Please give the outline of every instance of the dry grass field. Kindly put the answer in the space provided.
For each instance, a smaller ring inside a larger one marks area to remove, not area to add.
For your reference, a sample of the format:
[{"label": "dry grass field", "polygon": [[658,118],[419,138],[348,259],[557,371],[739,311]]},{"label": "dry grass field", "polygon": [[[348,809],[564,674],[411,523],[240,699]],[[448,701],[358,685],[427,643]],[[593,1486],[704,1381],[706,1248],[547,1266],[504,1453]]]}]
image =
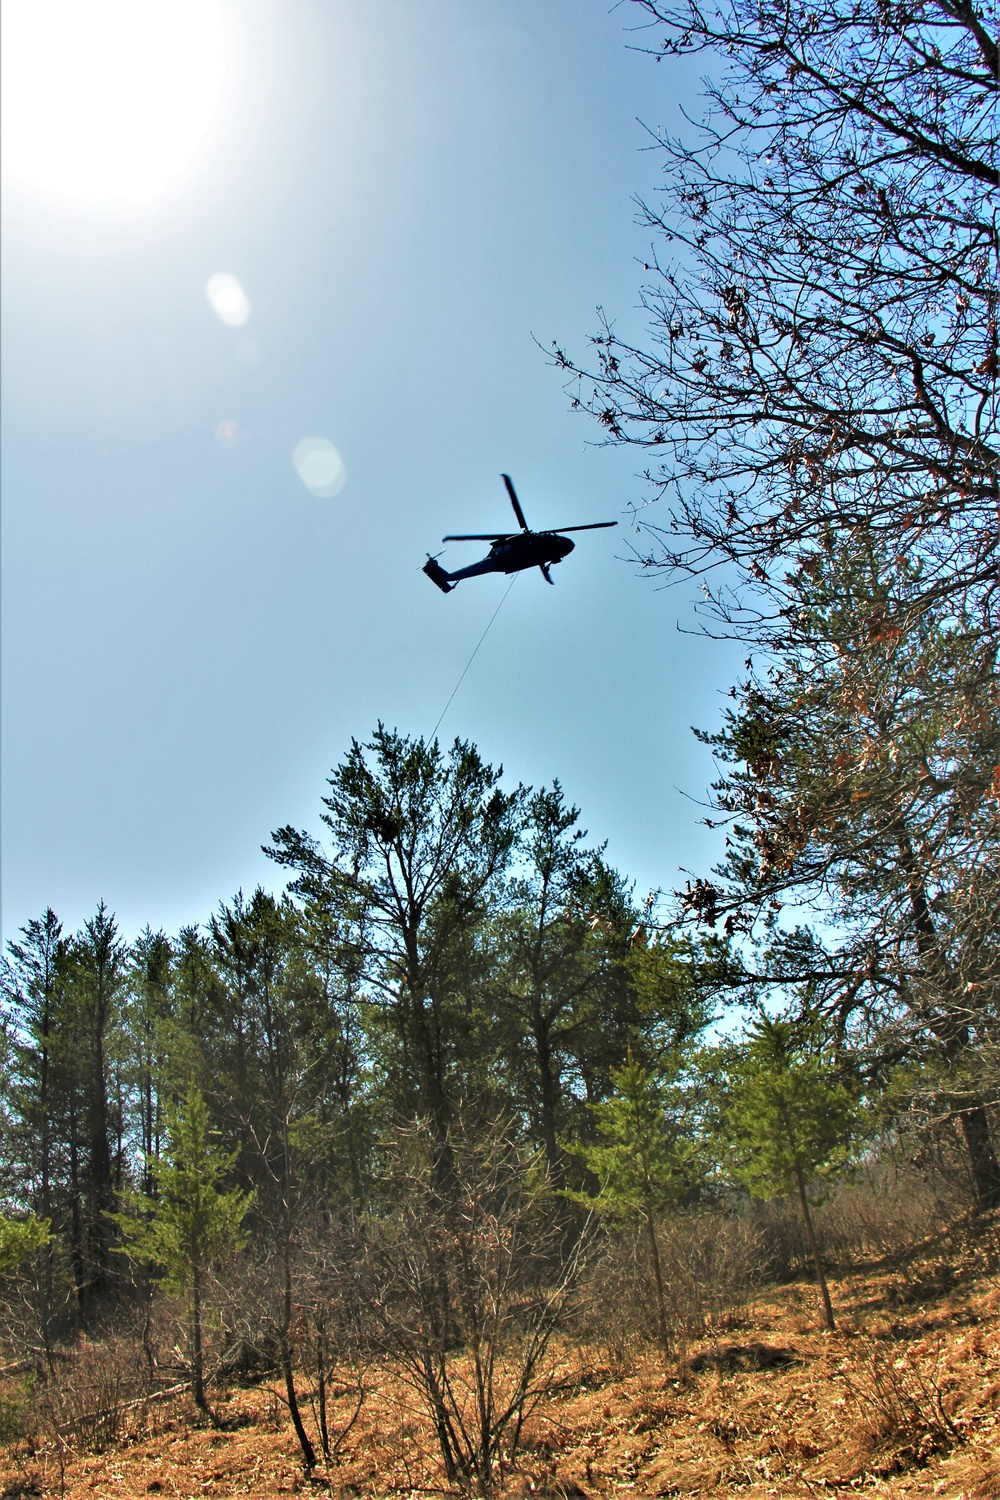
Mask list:
[{"label": "dry grass field", "polygon": [[[521,1449],[503,1485],[506,1496],[688,1496],[805,1497],[938,1495],[947,1500],[992,1500],[1000,1495],[1000,1282],[995,1231],[963,1244],[948,1238],[899,1264],[863,1267],[831,1284],[840,1321],[833,1335],[819,1330],[815,1288],[805,1282],[778,1286],[759,1293],[744,1315],[713,1337],[711,1327],[672,1362],[647,1347],[560,1349],[554,1354],[550,1391],[525,1424]],[[204,1422],[184,1394],[121,1412],[113,1441],[84,1445],[40,1426],[8,1445],[0,1470],[2,1500],[33,1497],[252,1496],[303,1494],[368,1497],[448,1494],[430,1423],[414,1396],[390,1370],[368,1369],[363,1402],[334,1463],[306,1478],[278,1387],[269,1382],[212,1394],[217,1426]],[[354,1390],[347,1379],[332,1386],[331,1430],[343,1430],[357,1406]]]}]

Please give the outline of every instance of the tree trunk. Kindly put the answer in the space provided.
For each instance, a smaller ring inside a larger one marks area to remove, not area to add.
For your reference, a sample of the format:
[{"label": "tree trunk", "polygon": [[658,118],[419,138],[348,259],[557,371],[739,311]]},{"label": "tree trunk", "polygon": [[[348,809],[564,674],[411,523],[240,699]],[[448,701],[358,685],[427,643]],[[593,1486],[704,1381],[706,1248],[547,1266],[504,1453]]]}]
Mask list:
[{"label": "tree trunk", "polygon": [[658,1326],[662,1346],[665,1355],[669,1353],[669,1337],[667,1323],[664,1287],[653,1213],[651,1207],[647,1204],[644,1210],[654,1274],[654,1280],[656,1293]]},{"label": "tree trunk", "polygon": [[324,1328],[321,1324],[317,1331],[317,1375],[318,1421],[320,1440],[324,1457],[329,1461],[331,1455],[330,1450],[327,1415],[326,1386],[325,1345],[326,1341]]},{"label": "tree trunk", "polygon": [[200,1269],[195,1266],[192,1282],[192,1305],[191,1324],[192,1346],[192,1395],[198,1409],[205,1413],[209,1411],[204,1389],[204,1372],[201,1315],[201,1282]]},{"label": "tree trunk", "polygon": [[295,1387],[290,1343],[287,1335],[283,1330],[280,1340],[280,1357],[286,1392],[286,1398],[294,1430],[301,1449],[305,1469],[309,1472],[316,1467],[317,1461],[315,1450],[303,1424]]},{"label": "tree trunk", "polygon": [[564,1163],[558,1146],[556,1122],[559,1089],[553,1072],[551,1047],[548,1027],[541,1014],[540,1007],[535,1004],[534,1033],[536,1061],[538,1072],[540,1107],[540,1134],[553,1184],[558,1189],[565,1185]]},{"label": "tree trunk", "polygon": [[830,1330],[835,1329],[835,1320],[824,1269],[809,1207],[802,1168],[797,1163],[795,1169],[799,1197],[821,1293],[825,1325]]},{"label": "tree trunk", "polygon": [[981,1213],[1000,1207],[1000,1165],[992,1142],[987,1114],[982,1102],[978,1099],[969,1101],[968,1105],[960,1111],[960,1120],[970,1162],[976,1199],[977,1210]]},{"label": "tree trunk", "polygon": [[[315,1450],[303,1423],[295,1389],[291,1340],[290,1336],[293,1310],[291,1262],[291,1226],[289,1221],[286,1194],[283,1254],[283,1297],[282,1320],[279,1332],[279,1355],[289,1411],[307,1473],[316,1467],[317,1461]],[[285,1144],[286,1187],[287,1183],[287,1137]]]}]

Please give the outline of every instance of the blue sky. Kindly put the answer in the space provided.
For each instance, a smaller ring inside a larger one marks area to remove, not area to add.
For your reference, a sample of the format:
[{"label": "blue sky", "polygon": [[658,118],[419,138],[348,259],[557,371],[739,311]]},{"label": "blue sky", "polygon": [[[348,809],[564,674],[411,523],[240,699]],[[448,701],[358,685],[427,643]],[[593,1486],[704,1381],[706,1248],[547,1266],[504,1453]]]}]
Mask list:
[{"label": "blue sky", "polygon": [[[219,0],[227,72],[215,116],[182,171],[144,201],[87,199],[10,174],[5,179],[3,433],[3,920],[5,937],[49,903],[73,927],[104,897],[127,931],[204,920],[217,901],[277,875],[259,849],[279,824],[314,828],[328,769],[381,719],[410,733],[430,732],[508,582],[496,575],[441,595],[419,571],[445,532],[491,530],[511,522],[499,473],[512,473],[530,522],[540,527],[619,517],[619,530],[584,535],[549,589],[537,572],[519,577],[440,728],[470,738],[510,776],[537,785],[558,776],[593,836],[641,887],[675,884],[681,865],[705,871],[717,853],[696,806],[713,770],[689,725],[715,725],[736,666],[731,650],[677,632],[691,623],[691,589],[657,590],[627,563],[627,505],[642,498],[641,455],[600,448],[598,431],[570,403],[535,339],[584,354],[599,306],[636,335],[646,233],[635,226],[634,194],[655,196],[660,165],[639,120],[679,132],[697,105],[697,69],[637,55],[632,8],[575,0]],[[305,436],[326,437],[343,457],[347,483],[331,498],[310,494],[292,467],[292,451]],[[247,321],[228,327],[212,311],[204,287],[219,272],[238,278],[251,305]],[[449,546],[446,566],[475,560],[475,547]]]}]

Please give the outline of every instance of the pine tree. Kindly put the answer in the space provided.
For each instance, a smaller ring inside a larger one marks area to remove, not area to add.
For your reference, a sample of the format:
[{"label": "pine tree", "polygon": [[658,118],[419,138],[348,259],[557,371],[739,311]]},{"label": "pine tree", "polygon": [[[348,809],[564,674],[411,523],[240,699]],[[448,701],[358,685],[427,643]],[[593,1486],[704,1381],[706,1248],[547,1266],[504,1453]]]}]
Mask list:
[{"label": "pine tree", "polygon": [[554,1184],[565,1185],[565,1162],[559,1136],[566,1134],[576,1096],[594,1100],[608,1090],[608,1068],[623,1061],[636,1029],[637,1012],[625,964],[636,919],[626,884],[604,862],[601,849],[587,849],[578,808],[567,801],[558,781],[527,798],[518,843],[523,867],[508,886],[506,911],[493,921],[488,940],[497,954],[497,1054],[512,1093],[514,1108],[528,1116],[533,1134],[542,1146]]},{"label": "pine tree", "polygon": [[477,970],[476,942],[490,899],[498,894],[514,845],[523,792],[503,793],[498,785],[502,771],[486,764],[472,744],[458,740],[446,752],[436,743],[408,737],[379,725],[368,745],[353,741],[346,759],[332,772],[321,818],[331,838],[329,854],[315,838],[288,827],[276,831],[268,854],[296,873],[290,889],[332,934],[353,968],[370,1012],[372,1042],[378,1050],[391,1105],[411,1117],[430,1118],[443,1142],[458,1098],[479,1075],[482,1043],[488,1031],[468,978]]},{"label": "pine tree", "polygon": [[762,1013],[757,1019],[744,1046],[730,1054],[725,1097],[722,1104],[722,1127],[737,1178],[757,1197],[770,1198],[789,1193],[797,1195],[817,1275],[826,1327],[835,1327],[833,1308],[809,1202],[808,1186],[817,1179],[828,1179],[846,1166],[851,1141],[861,1122],[857,1102],[835,1066],[816,1052],[816,1037],[787,1019],[774,1019]]},{"label": "pine tree", "polygon": [[191,1390],[199,1409],[208,1411],[204,1387],[203,1308],[210,1272],[235,1254],[246,1241],[241,1227],[254,1197],[237,1189],[225,1190],[221,1184],[233,1166],[237,1152],[223,1153],[213,1140],[208,1107],[200,1090],[193,1085],[177,1104],[165,1106],[166,1146],[163,1156],[148,1160],[157,1195],[151,1201],[139,1194],[127,1195],[128,1210],[114,1215],[123,1235],[123,1251],[131,1258],[160,1268],[164,1289],[187,1300],[191,1356]]},{"label": "pine tree", "polygon": [[70,943],[68,981],[74,1056],[68,1056],[68,1034],[62,1038],[67,1065],[75,1070],[72,1104],[72,1167],[75,1226],[74,1259],[81,1312],[86,1316],[109,1286],[113,1271],[111,1217],[127,1175],[126,1128],[129,1102],[124,1074],[124,1049],[120,1023],[127,971],[127,952],[114,917],[102,900],[95,915]]},{"label": "pine tree", "polygon": [[53,1236],[47,1243],[36,1290],[39,1333],[47,1354],[57,1333],[59,1294],[56,1264],[58,1235],[71,1238],[78,1216],[71,1180],[72,1142],[68,1139],[79,1061],[73,1044],[74,1018],[69,983],[68,946],[55,913],[48,908],[41,918],[29,921],[21,931],[20,940],[10,942],[2,966],[2,992],[7,1060],[7,1097],[3,1120],[5,1196],[53,1227]]},{"label": "pine tree", "polygon": [[602,1215],[623,1222],[640,1222],[645,1229],[653,1272],[658,1329],[664,1353],[670,1348],[664,1279],[656,1227],[657,1218],[669,1206],[689,1196],[696,1189],[700,1174],[694,1142],[681,1123],[676,1082],[680,1071],[678,1059],[654,1072],[630,1056],[626,1063],[612,1073],[615,1095],[593,1106],[599,1139],[596,1144],[579,1148],[579,1153],[600,1183],[600,1192],[591,1205]]}]

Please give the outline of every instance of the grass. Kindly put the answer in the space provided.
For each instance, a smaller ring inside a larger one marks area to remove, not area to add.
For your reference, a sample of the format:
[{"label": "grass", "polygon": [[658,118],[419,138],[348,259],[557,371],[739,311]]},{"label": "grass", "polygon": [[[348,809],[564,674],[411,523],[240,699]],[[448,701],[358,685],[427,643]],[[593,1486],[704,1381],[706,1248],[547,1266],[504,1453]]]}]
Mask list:
[{"label": "grass", "polygon": [[[832,1282],[839,1328],[832,1334],[819,1330],[814,1286],[795,1283],[762,1291],[738,1328],[691,1342],[686,1363],[666,1367],[662,1355],[644,1348],[625,1369],[597,1349],[560,1350],[555,1389],[526,1425],[523,1449],[505,1495],[512,1497],[708,1496],[815,1497],[936,1495],[949,1500],[1000,1500],[1000,1282],[979,1252],[939,1244],[904,1267],[872,1267]],[[392,1371],[371,1369],[366,1377],[369,1393],[335,1467],[305,1479],[283,1405],[269,1383],[213,1397],[221,1427],[206,1427],[185,1396],[150,1407],[140,1430],[101,1453],[59,1452],[44,1436],[12,1443],[0,1465],[0,1497],[27,1497],[254,1496],[301,1494],[371,1497],[448,1494],[428,1420]],[[331,1424],[346,1423],[357,1405],[353,1385],[346,1377],[331,1399]]]}]

